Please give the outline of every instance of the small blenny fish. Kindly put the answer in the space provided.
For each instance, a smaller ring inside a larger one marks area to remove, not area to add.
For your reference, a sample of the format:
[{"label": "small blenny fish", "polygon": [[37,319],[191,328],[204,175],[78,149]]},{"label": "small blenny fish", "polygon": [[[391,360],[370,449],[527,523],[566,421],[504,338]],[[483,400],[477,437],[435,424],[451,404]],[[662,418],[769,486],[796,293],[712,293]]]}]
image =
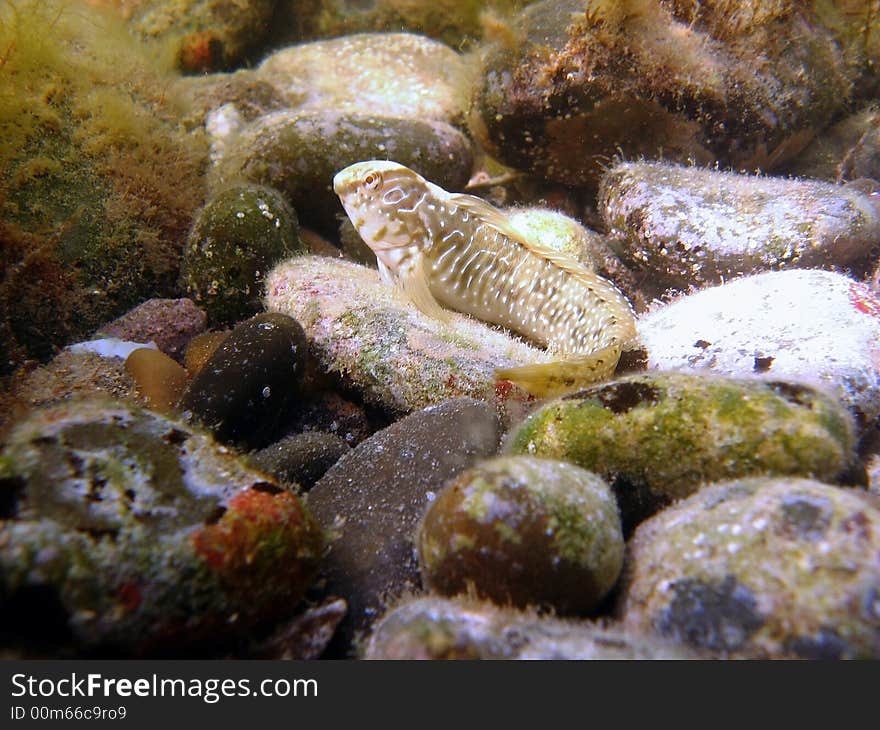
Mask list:
[{"label": "small blenny fish", "polygon": [[444,307],[508,329],[519,334],[559,357],[557,361],[496,370],[496,378],[512,381],[538,397],[570,391],[611,377],[622,351],[637,338],[633,309],[619,289],[566,255],[530,241],[510,223],[506,215],[482,199],[468,194],[449,193],[398,162],[373,160],[356,163],[335,174],[333,187],[360,236],[376,255],[382,280],[399,285],[407,296],[423,313],[446,322],[450,318]]}]

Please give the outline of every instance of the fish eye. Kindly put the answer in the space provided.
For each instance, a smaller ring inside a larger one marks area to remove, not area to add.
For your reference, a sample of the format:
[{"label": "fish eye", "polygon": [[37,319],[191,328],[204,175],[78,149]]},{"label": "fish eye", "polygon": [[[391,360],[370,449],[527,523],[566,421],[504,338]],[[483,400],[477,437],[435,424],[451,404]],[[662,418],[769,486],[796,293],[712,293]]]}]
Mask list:
[{"label": "fish eye", "polygon": [[364,178],[363,183],[366,188],[370,190],[376,190],[381,183],[381,175],[377,172],[369,172]]}]

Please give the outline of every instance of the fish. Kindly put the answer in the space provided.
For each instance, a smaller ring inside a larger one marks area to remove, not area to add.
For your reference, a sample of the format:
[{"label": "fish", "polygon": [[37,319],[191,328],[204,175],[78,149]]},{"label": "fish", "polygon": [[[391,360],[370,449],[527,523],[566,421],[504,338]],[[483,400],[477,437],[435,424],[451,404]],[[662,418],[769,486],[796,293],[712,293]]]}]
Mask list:
[{"label": "fish", "polygon": [[375,254],[382,281],[397,286],[421,312],[442,322],[450,322],[449,309],[510,330],[546,350],[556,359],[550,362],[496,369],[495,378],[513,382],[538,398],[574,391],[612,377],[623,350],[632,348],[637,338],[634,310],[622,292],[611,282],[588,269],[569,256],[530,240],[512,225],[505,214],[478,196],[448,192],[400,163],[381,159],[354,163],[334,174],[333,187],[357,232]]}]

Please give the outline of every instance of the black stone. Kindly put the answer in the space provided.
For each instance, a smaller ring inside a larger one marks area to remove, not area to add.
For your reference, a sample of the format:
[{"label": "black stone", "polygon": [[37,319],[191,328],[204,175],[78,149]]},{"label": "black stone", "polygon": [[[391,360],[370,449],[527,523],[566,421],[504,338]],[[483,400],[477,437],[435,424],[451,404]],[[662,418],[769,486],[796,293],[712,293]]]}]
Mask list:
[{"label": "black stone", "polygon": [[308,495],[308,507],[320,525],[329,532],[332,542],[323,564],[329,594],[342,596],[349,603],[349,614],[341,626],[334,643],[335,651],[343,654],[351,649],[349,643],[355,631],[362,630],[379,617],[389,601],[420,586],[414,543],[416,529],[432,498],[448,480],[482,457],[493,455],[498,447],[500,428],[495,411],[487,404],[463,397],[415,412],[367,439],[342,457],[315,485]]},{"label": "black stone", "polygon": [[305,334],[297,321],[283,314],[269,313],[255,316],[238,325],[198,373],[181,400],[181,409],[211,430],[219,441],[253,447],[263,446],[271,439],[281,419],[295,399],[304,368],[307,347]]}]

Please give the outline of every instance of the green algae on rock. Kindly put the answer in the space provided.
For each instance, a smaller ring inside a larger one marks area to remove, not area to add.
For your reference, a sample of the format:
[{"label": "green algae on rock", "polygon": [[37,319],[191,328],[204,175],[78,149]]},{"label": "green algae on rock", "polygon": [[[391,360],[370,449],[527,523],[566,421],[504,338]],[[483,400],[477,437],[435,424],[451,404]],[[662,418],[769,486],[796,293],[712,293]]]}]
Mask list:
[{"label": "green algae on rock", "polygon": [[235,0],[234,4],[226,0],[140,0],[129,22],[131,29],[146,39],[158,40],[172,48],[178,68],[187,73],[203,73],[232,67],[243,61],[247,53],[255,49],[267,32],[276,2],[272,0]]},{"label": "green algae on rock", "polygon": [[298,235],[298,220],[296,214],[278,192],[270,188],[254,185],[236,185],[214,194],[198,215],[185,246],[180,278],[190,296],[206,311],[213,325],[233,324],[262,310],[263,281],[268,271],[278,262],[304,250]]},{"label": "green algae on rock", "polygon": [[192,213],[203,199],[202,168],[208,153],[201,134],[184,132],[177,124],[180,99],[170,91],[166,71],[120,23],[90,7],[55,1],[21,0],[0,4],[0,45],[3,49],[3,88],[0,94],[0,233],[3,242],[0,264],[4,274],[0,288],[0,338],[9,344],[0,365],[0,372],[12,370],[24,357],[47,359],[61,346],[84,337],[109,320],[149,297],[174,295],[180,250]]},{"label": "green algae on rock", "polygon": [[466,124],[473,70],[463,57],[447,46],[422,36],[406,33],[365,33],[292,46],[273,52],[256,70],[258,76],[276,87],[289,108],[299,111],[332,110],[341,114],[361,114],[426,121],[438,121],[464,128]]},{"label": "green algae on rock", "polygon": [[586,227],[573,218],[553,209],[536,206],[503,209],[510,224],[524,235],[527,240],[574,258],[586,268],[613,282],[626,295],[637,312],[646,309],[644,297],[638,287],[632,272],[624,265],[611,245],[608,237]]},{"label": "green algae on rock", "polygon": [[219,441],[261,446],[271,437],[298,392],[305,366],[306,352],[306,339],[302,328],[295,319],[280,313],[263,313],[244,321],[235,327],[214,352],[190,384],[180,402],[180,408],[187,415],[208,427]]},{"label": "green algae on rock", "polygon": [[529,5],[514,21],[507,40],[488,47],[475,97],[474,132],[490,153],[509,165],[570,185],[594,185],[608,161],[618,155],[702,162],[718,161],[736,166],[765,167],[802,147],[811,131],[825,126],[846,105],[859,71],[840,53],[833,34],[808,7],[796,2],[755,3],[749,0],[714,3],[668,2],[641,0],[614,3],[603,0],[547,0]]},{"label": "green algae on rock", "polygon": [[835,268],[851,270],[855,276],[865,273],[878,257],[876,242],[880,236],[880,205],[872,195],[854,186],[842,186],[820,181],[753,176],[650,162],[638,162],[615,165],[602,179],[599,204],[604,220],[626,260],[647,274],[646,279],[660,293],[667,287],[682,289],[719,283],[738,275],[787,268]]},{"label": "green algae on rock", "polygon": [[562,613],[582,614],[593,609],[615,584],[623,563],[623,538],[615,496],[602,478],[566,462],[524,456],[505,456],[480,462],[446,483],[426,513],[417,535],[420,572],[427,587],[449,596],[469,591],[500,604],[548,606]]},{"label": "green algae on rock", "polygon": [[723,657],[762,658],[880,658],[880,567],[876,558],[880,544],[880,509],[859,492],[800,478],[750,478],[711,485],[640,525],[630,545],[628,581],[622,597],[623,627],[653,633]]},{"label": "green algae on rock", "polygon": [[345,597],[350,610],[335,641],[342,652],[347,652],[354,631],[367,628],[389,601],[417,588],[419,584],[414,545],[415,533],[420,519],[445,480],[454,476],[477,460],[496,453],[500,434],[499,420],[491,407],[468,398],[458,398],[415,412],[378,432],[341,457],[315,485],[308,495],[309,510],[332,538],[323,567],[329,593]]},{"label": "green algae on rock", "polygon": [[659,638],[654,635],[622,630],[619,626],[562,620],[527,612],[500,608],[490,603],[459,599],[452,600],[430,595],[404,601],[386,613],[374,629],[363,653],[363,659],[426,660],[475,659],[574,660],[695,659],[700,655],[682,644]]},{"label": "green algae on rock", "polygon": [[133,654],[179,652],[185,647],[216,651],[224,642],[263,622],[289,615],[313,578],[323,547],[322,533],[294,495],[272,483],[266,475],[250,469],[207,436],[182,423],[121,402],[101,398],[69,401],[34,412],[13,429],[0,456],[3,514],[0,523],[0,603],[5,616],[19,616],[16,625],[3,625],[3,635],[31,649],[46,636],[54,637],[53,653],[111,648]]},{"label": "green algae on rock", "polygon": [[363,160],[391,158],[409,166],[446,189],[459,190],[465,186],[470,174],[472,159],[471,142],[460,131],[444,122],[373,115],[366,111],[341,113],[331,109],[295,111],[286,110],[268,114],[243,127],[233,144],[227,145],[211,174],[215,187],[244,180],[272,186],[284,193],[297,211],[301,221],[322,231],[333,232],[340,207],[331,185],[334,174],[350,164]]},{"label": "green algae on rock", "polygon": [[305,255],[281,263],[267,278],[266,309],[294,316],[303,326],[321,370],[341,376],[345,384],[357,390],[367,402],[399,415],[458,396],[467,396],[513,408],[528,397],[509,383],[495,383],[494,369],[548,360],[544,352],[461,314],[450,312],[450,325],[431,319],[409,304],[395,289],[380,282],[377,271],[344,261]]},{"label": "green algae on rock", "polygon": [[[849,412],[832,397],[807,386],[784,382],[724,378],[708,375],[657,372],[624,377],[551,402],[538,410],[510,434],[507,445],[508,452],[567,460],[614,481],[625,523],[634,522],[631,510],[643,510],[694,493],[703,482],[753,475],[801,475],[832,481],[853,459],[854,429]],[[627,499],[647,500],[647,505],[628,505]]]}]

